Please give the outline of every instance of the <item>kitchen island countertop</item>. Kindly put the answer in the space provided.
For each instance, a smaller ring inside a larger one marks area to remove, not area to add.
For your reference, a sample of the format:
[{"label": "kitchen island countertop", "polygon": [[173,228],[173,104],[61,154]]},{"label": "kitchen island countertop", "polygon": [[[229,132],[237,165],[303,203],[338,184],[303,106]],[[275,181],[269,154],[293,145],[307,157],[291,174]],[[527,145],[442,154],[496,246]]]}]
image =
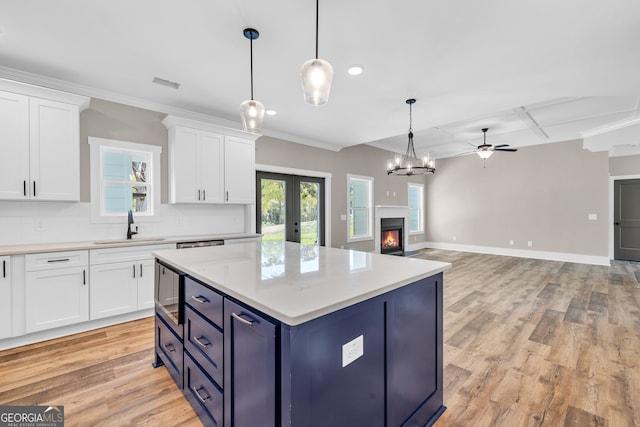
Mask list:
[{"label": "kitchen island countertop", "polygon": [[452,267],[448,263],[349,250],[279,242],[262,242],[178,250],[161,250],[153,252],[157,258],[196,279],[289,325],[294,326],[347,307],[444,271]]}]

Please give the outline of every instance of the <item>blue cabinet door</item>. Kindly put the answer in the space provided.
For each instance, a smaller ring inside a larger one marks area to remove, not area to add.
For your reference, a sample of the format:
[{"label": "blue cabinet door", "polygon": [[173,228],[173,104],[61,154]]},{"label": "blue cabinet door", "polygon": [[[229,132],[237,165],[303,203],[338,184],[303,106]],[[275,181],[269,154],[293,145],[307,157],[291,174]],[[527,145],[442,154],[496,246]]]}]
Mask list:
[{"label": "blue cabinet door", "polygon": [[229,427],[259,426],[263,427],[276,426],[276,385],[275,381],[276,369],[275,359],[276,353],[275,343],[276,326],[253,312],[225,298],[224,305],[224,426]]}]

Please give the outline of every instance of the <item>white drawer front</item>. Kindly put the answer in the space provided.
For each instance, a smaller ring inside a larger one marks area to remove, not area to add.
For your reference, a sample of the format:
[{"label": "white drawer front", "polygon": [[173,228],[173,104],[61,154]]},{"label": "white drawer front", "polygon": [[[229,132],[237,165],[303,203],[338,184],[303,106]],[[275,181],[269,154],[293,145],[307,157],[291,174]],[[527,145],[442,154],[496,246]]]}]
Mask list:
[{"label": "white drawer front", "polygon": [[109,263],[149,259],[153,259],[152,252],[154,251],[168,249],[175,249],[175,244],[166,244],[165,244],[109,248],[90,250],[90,256],[91,264],[94,265]]},{"label": "white drawer front", "polygon": [[25,267],[26,271],[36,271],[74,267],[86,267],[88,264],[88,251],[83,250],[81,251],[68,251],[28,254],[25,257]]}]

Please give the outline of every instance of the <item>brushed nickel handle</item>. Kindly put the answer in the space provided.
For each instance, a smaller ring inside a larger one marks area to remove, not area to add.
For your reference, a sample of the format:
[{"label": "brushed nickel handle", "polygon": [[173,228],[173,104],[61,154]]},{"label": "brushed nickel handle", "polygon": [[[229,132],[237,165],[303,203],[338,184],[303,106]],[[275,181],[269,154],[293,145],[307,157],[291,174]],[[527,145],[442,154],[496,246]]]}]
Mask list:
[{"label": "brushed nickel handle", "polygon": [[255,321],[253,320],[248,320],[244,319],[237,314],[233,312],[231,314],[232,317],[249,326],[252,326]]},{"label": "brushed nickel handle", "polygon": [[60,259],[55,259],[47,260],[47,263],[51,263],[66,262],[70,261],[70,259],[68,258],[62,258]]},{"label": "brushed nickel handle", "polygon": [[210,302],[209,300],[199,295],[200,296],[195,296],[193,294],[191,298],[201,304],[204,304]]},{"label": "brushed nickel handle", "polygon": [[175,352],[175,348],[173,344],[163,344],[163,347],[169,352]]},{"label": "brushed nickel handle", "polygon": [[202,397],[202,396],[199,391],[204,389],[203,387],[195,388],[197,387],[192,387],[192,389],[198,398],[203,404],[204,402],[205,404],[206,400],[210,399],[210,396],[208,396]]},{"label": "brushed nickel handle", "polygon": [[194,336],[193,339],[195,342],[203,348],[205,349],[212,343],[208,342],[203,342],[200,340],[205,338],[203,337],[197,338],[199,337]]}]

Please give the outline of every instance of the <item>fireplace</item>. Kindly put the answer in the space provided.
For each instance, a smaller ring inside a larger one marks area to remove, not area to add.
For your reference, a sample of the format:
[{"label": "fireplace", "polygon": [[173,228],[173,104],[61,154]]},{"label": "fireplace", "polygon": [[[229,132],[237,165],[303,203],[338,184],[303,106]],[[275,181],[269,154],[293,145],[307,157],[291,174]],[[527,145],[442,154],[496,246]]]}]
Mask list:
[{"label": "fireplace", "polygon": [[404,232],[404,218],[380,218],[380,254],[387,254],[403,256],[404,254],[404,244],[403,240]]}]

